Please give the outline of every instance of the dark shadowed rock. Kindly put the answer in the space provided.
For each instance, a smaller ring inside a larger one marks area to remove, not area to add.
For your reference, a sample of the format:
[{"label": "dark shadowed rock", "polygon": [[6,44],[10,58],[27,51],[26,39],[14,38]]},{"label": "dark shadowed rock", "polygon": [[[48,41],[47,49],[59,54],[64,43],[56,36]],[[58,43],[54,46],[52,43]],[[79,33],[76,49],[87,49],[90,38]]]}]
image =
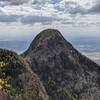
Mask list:
[{"label": "dark shadowed rock", "polygon": [[[7,50],[0,49],[0,91],[1,89],[0,96],[0,100],[47,100],[48,98],[48,97],[43,85],[38,77],[34,73],[30,68],[27,62],[21,57],[15,53]],[[12,99],[8,99],[8,94],[11,98]]]},{"label": "dark shadowed rock", "polygon": [[53,29],[48,29],[39,33],[36,37],[32,42],[28,50],[22,54],[23,57],[27,59],[30,63],[30,65],[34,72],[39,75],[40,79],[42,80],[50,98],[50,100],[100,100],[100,66],[99,66],[95,63],[89,59],[84,56],[75,49],[74,48],[69,42],[65,40],[61,33],[57,30]]}]

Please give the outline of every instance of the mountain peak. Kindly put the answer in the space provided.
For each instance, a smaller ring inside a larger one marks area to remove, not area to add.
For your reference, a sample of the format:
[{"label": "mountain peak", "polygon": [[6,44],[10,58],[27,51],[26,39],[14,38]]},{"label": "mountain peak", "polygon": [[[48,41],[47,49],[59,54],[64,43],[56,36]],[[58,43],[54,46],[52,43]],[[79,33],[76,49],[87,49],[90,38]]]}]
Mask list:
[{"label": "mountain peak", "polygon": [[95,63],[86,57],[84,56],[79,52],[67,41],[64,38],[58,30],[52,29],[48,29],[39,33],[36,37],[32,42],[29,48],[23,55],[30,63],[30,65],[33,71],[39,76],[43,83],[50,98],[50,100],[93,100],[100,100],[100,81],[99,83],[100,77],[100,66],[99,66]]},{"label": "mountain peak", "polygon": [[43,31],[39,33],[40,34],[36,36],[38,36],[46,38],[49,37],[53,37],[58,36],[62,37],[62,36],[59,30],[55,29],[45,29],[47,30],[43,30]]},{"label": "mountain peak", "polygon": [[40,43],[45,42],[46,42],[50,40],[50,41],[55,40],[57,41],[64,40],[64,39],[61,33],[59,33],[61,32],[56,29],[47,29],[42,31],[36,36],[37,37],[33,40],[35,41],[42,42]]},{"label": "mountain peak", "polygon": [[60,31],[56,29],[47,29],[45,30],[44,30],[37,35],[30,45],[28,49],[24,54],[24,55],[31,52],[31,51],[35,50],[39,50],[43,49],[44,51],[44,49],[49,52],[57,50],[56,51],[56,52],[62,50],[64,49],[62,48],[66,48],[68,51],[74,48],[73,47],[67,40],[66,41]]}]

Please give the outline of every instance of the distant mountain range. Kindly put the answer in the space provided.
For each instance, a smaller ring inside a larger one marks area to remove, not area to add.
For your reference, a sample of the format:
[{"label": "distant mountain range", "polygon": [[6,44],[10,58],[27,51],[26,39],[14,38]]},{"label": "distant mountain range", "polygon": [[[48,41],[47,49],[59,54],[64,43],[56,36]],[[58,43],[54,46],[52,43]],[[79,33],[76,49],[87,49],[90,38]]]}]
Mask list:
[{"label": "distant mountain range", "polygon": [[[83,55],[74,48],[69,42],[65,40],[61,33],[57,30],[53,29],[48,29],[39,33],[32,42],[29,47],[23,54],[19,55],[10,51],[0,49],[0,59],[1,63],[0,72],[0,77],[1,81],[10,77],[7,82],[8,86],[10,84],[12,88],[9,89],[5,87],[1,90],[0,97],[3,98],[5,94],[6,98],[8,96],[7,95],[15,100],[100,100],[100,66],[95,63]],[[2,66],[7,66],[3,69],[2,70]],[[2,61],[6,63],[2,65]],[[10,90],[10,93],[8,92],[7,91]],[[15,89],[13,91],[12,87],[13,88]],[[7,90],[6,92],[5,89]]]}]

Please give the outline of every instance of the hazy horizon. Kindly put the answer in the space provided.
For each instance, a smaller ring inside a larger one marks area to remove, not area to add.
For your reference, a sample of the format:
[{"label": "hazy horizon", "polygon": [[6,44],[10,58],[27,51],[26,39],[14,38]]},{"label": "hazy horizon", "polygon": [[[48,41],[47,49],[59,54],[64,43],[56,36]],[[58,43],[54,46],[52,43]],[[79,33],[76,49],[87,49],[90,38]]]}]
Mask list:
[{"label": "hazy horizon", "polygon": [[[92,37],[93,38],[84,37],[80,36],[82,37],[66,37],[64,36],[66,40],[72,44],[74,48],[75,48],[80,52],[91,59],[92,60],[99,64],[100,64],[100,47],[99,43],[100,45],[100,41],[99,37],[94,37],[96,38]],[[18,40],[19,41],[12,40],[8,41],[10,40],[6,41],[0,41],[0,48],[11,50],[17,52],[19,54],[23,53],[26,49],[27,50],[30,44],[34,39],[34,37],[31,38],[33,39],[20,41]]]}]

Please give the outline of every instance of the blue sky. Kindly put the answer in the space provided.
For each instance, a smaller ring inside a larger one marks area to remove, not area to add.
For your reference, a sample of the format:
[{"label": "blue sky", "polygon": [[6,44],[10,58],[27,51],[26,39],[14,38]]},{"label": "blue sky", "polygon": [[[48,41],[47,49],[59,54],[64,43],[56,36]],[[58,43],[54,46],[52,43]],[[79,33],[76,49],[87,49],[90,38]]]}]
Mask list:
[{"label": "blue sky", "polygon": [[48,28],[54,28],[58,29],[62,32],[64,36],[79,36],[77,35],[86,36],[100,36],[100,0],[0,0],[0,40],[26,40],[31,39],[32,36],[34,36],[42,30]]}]

